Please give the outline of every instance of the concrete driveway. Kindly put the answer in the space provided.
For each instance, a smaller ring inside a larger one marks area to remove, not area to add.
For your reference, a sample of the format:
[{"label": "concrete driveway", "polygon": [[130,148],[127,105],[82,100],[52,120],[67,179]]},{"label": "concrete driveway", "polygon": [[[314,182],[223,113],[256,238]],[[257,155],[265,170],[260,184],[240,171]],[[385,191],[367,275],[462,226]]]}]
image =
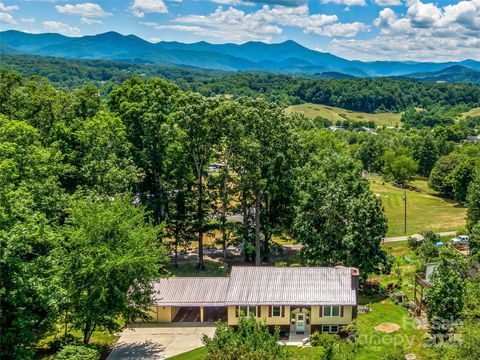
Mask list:
[{"label": "concrete driveway", "polygon": [[132,329],[125,329],[122,334],[107,360],[145,359],[165,359],[203,346],[201,339],[204,335],[213,336],[215,331],[215,324],[187,323],[182,323],[160,324],[138,324]]}]

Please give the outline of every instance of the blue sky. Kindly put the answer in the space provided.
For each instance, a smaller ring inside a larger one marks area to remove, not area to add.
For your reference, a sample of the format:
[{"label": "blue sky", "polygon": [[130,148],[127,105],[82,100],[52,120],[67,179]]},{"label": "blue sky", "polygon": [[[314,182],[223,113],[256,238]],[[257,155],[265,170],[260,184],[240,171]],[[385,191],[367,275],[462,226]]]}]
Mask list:
[{"label": "blue sky", "polygon": [[350,59],[373,60],[402,60],[433,61],[460,60],[471,58],[480,60],[480,0],[442,0],[435,2],[416,0],[267,0],[263,1],[231,0],[98,0],[77,1],[56,0],[0,0],[0,30],[15,29],[34,33],[45,32],[56,32],[71,36],[91,35],[108,31],[116,31],[123,34],[134,34],[152,42],[165,40],[187,42],[205,41],[216,43],[256,41],[279,42],[292,39],[312,49],[330,52]]}]

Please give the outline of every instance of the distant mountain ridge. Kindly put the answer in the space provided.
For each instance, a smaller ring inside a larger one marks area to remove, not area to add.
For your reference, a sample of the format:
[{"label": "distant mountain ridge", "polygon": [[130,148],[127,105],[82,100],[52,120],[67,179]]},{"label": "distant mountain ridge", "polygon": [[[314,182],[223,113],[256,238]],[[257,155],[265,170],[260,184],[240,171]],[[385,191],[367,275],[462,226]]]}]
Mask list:
[{"label": "distant mountain ridge", "polygon": [[447,68],[438,71],[432,72],[415,73],[409,74],[402,76],[402,78],[413,80],[418,80],[432,82],[449,82],[456,83],[458,82],[476,84],[480,84],[480,71],[473,70],[465,66],[459,65],[454,65]]},{"label": "distant mountain ridge", "polygon": [[69,37],[55,33],[33,34],[12,30],[0,32],[0,53],[11,54],[24,54],[63,57],[67,58],[96,59],[183,66],[232,71],[257,70],[287,73],[322,74],[330,74],[336,77],[349,76],[365,77],[370,76],[399,76],[439,71],[456,65],[480,72],[480,62],[473,60],[443,63],[387,61],[365,62],[345,59],[331,54],[311,50],[291,40],[275,44],[270,44],[259,42],[249,42],[242,44],[213,44],[202,42],[188,44],[177,42],[167,42],[151,43],[133,35],[124,35],[114,32],[78,37]]}]

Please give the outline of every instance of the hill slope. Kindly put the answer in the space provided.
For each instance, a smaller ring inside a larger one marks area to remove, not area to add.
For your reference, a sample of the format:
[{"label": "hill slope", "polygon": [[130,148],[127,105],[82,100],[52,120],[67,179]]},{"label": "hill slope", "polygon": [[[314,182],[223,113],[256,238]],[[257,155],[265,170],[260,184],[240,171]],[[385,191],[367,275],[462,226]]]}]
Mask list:
[{"label": "hill slope", "polygon": [[249,42],[242,44],[212,44],[205,42],[187,44],[176,42],[161,42],[154,44],[133,35],[123,35],[113,32],[81,37],[69,37],[58,34],[30,34],[12,30],[0,32],[0,52],[6,54],[24,53],[24,54],[73,58],[111,60],[141,63],[153,63],[167,65],[178,65],[211,69],[236,71],[249,70],[257,70],[287,73],[304,73],[322,77],[322,74],[335,74],[335,78],[345,75],[364,77],[369,76],[400,76],[408,74],[443,70],[458,64],[480,72],[480,62],[472,60],[456,63],[391,62],[387,61],[365,62],[348,60],[331,54],[311,50],[291,40],[276,44],[270,44],[259,42]]},{"label": "hill slope", "polygon": [[408,74],[402,77],[408,79],[427,81],[434,82],[460,82],[476,84],[480,84],[480,71],[473,70],[467,67],[460,65],[456,65],[434,72],[428,72]]}]

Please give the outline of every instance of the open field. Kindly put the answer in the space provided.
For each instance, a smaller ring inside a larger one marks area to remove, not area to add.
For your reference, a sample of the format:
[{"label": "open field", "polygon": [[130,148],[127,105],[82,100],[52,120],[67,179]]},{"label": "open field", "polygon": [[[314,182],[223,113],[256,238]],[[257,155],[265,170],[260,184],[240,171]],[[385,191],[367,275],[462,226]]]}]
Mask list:
[{"label": "open field", "polygon": [[459,121],[461,119],[464,119],[469,116],[473,117],[476,116],[480,116],[480,107],[478,108],[474,108],[470,110],[467,112],[463,113],[459,116],[458,117]]},{"label": "open field", "polygon": [[454,201],[448,200],[441,197],[427,190],[426,180],[418,180],[412,184],[417,186],[418,191],[408,190],[398,188],[389,183],[385,183],[380,179],[371,179],[371,189],[381,197],[389,223],[389,228],[387,236],[397,236],[404,235],[404,202],[403,200],[404,190],[407,194],[407,235],[421,232],[423,230],[433,230],[437,232],[446,231],[454,231],[465,225],[465,207]]},{"label": "open field", "polygon": [[302,112],[309,117],[315,118],[313,117],[319,116],[335,122],[339,120],[362,121],[369,121],[373,120],[377,126],[401,126],[400,117],[401,119],[401,114],[391,113],[384,113],[372,114],[352,111],[341,108],[315,104],[307,103],[305,104],[295,105],[291,106],[286,109],[288,113],[296,111],[298,112]]}]

